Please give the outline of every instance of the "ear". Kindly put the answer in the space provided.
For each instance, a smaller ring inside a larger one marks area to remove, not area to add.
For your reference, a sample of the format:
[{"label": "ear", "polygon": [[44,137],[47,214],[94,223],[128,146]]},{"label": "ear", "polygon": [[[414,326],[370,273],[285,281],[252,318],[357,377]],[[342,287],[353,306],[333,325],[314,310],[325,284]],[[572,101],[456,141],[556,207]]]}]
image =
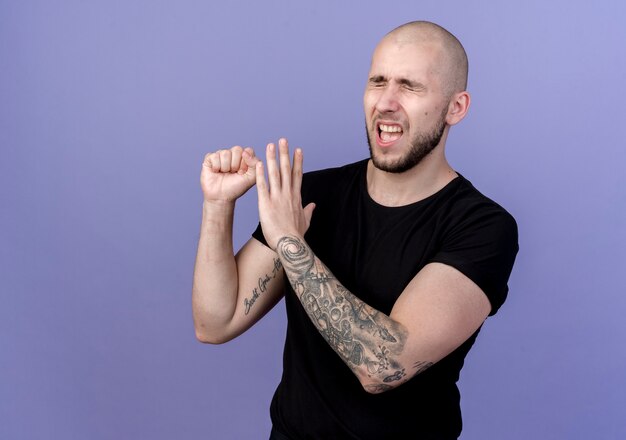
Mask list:
[{"label": "ear", "polygon": [[448,107],[448,112],[446,118],[447,124],[451,126],[456,124],[462,120],[466,115],[469,109],[471,100],[470,95],[466,90],[462,92],[458,92],[452,95]]}]

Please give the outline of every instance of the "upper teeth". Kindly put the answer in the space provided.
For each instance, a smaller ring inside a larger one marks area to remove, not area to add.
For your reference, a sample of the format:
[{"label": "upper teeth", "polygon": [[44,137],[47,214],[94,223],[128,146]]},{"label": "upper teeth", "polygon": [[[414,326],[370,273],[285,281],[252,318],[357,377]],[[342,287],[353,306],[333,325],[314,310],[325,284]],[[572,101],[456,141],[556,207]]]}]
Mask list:
[{"label": "upper teeth", "polygon": [[388,125],[380,124],[379,127],[381,131],[386,132],[401,132],[402,130],[403,129],[399,126],[395,125]]}]

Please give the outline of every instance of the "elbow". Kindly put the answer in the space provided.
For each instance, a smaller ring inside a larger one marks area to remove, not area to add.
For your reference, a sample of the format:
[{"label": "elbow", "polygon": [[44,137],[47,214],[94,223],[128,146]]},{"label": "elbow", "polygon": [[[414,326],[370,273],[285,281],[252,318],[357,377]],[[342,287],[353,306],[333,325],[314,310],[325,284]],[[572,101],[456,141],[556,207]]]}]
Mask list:
[{"label": "elbow", "polygon": [[364,391],[369,394],[380,394],[395,388],[405,382],[402,378],[398,379],[394,376],[372,374],[360,369],[353,369],[353,372],[363,388]]},{"label": "elbow", "polygon": [[397,370],[395,374],[382,378],[375,378],[367,377],[366,381],[359,379],[365,391],[370,394],[378,394],[389,391],[402,385],[407,382],[415,376],[422,373],[433,365],[435,365],[431,362],[422,362],[415,365],[419,369],[412,375],[407,376],[404,372],[404,367],[401,371]]},{"label": "elbow", "polygon": [[197,341],[203,344],[218,344],[217,340],[213,338],[208,335],[203,333],[196,330],[195,334]]},{"label": "elbow", "polygon": [[369,394],[380,394],[395,388],[395,387],[399,385],[398,382],[394,385],[387,383],[377,381],[375,382],[362,383],[363,389]]},{"label": "elbow", "polygon": [[218,345],[223,344],[233,339],[233,338],[226,334],[207,331],[207,329],[202,326],[195,326],[195,335],[197,340],[201,343],[205,344]]},{"label": "elbow", "polygon": [[196,338],[200,343],[207,344],[217,345],[225,343],[233,339],[232,331],[229,331],[229,323],[201,312],[200,310],[194,309],[193,318],[194,329]]}]

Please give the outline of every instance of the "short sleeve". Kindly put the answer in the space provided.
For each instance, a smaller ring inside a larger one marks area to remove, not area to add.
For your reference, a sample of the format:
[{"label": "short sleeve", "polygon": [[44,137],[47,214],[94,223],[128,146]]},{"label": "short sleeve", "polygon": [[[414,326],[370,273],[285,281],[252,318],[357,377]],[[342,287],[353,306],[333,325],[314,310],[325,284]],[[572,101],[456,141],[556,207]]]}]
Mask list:
[{"label": "short sleeve", "polygon": [[259,222],[256,229],[255,230],[252,234],[252,237],[256,239],[260,242],[266,246],[268,246],[264,236],[260,222]]},{"label": "short sleeve", "polygon": [[490,315],[494,315],[505,301],[508,291],[508,281],[518,249],[518,231],[516,222],[510,214],[500,207],[484,207],[464,216],[444,237],[441,249],[431,260],[452,266],[468,277],[481,288],[488,298],[492,307]]}]

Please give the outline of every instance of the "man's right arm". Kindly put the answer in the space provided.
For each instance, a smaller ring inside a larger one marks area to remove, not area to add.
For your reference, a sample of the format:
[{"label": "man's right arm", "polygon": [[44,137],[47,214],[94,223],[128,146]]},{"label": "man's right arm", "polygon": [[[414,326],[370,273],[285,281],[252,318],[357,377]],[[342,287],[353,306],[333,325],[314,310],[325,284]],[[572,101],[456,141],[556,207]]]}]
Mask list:
[{"label": "man's right arm", "polygon": [[282,298],[284,273],[276,254],[255,239],[250,239],[235,257],[233,249],[232,233],[235,201],[255,183],[254,166],[258,160],[251,149],[246,149],[247,156],[239,146],[228,150],[220,150],[205,157],[201,177],[201,184],[204,195],[203,215],[193,280],[192,301],[194,324],[197,338],[203,342],[216,344],[229,341],[244,332],[269,311]]}]

